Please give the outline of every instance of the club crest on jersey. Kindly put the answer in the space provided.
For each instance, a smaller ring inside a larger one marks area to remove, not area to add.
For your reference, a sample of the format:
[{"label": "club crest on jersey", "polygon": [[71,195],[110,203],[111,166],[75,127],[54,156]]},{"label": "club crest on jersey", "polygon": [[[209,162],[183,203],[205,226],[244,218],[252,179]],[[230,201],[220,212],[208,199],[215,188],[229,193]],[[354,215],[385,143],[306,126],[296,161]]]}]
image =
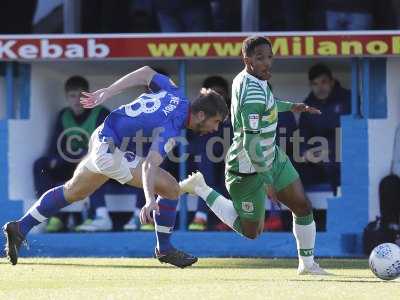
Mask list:
[{"label": "club crest on jersey", "polygon": [[243,211],[248,212],[249,212],[249,213],[254,211],[254,206],[252,202],[242,202],[242,207]]},{"label": "club crest on jersey", "polygon": [[258,129],[259,125],[259,115],[257,114],[249,114],[248,117],[249,121],[249,125],[251,129]]},{"label": "club crest on jersey", "polygon": [[276,104],[272,109],[270,113],[267,117],[267,121],[270,123],[276,122],[277,121],[278,113],[278,112]]},{"label": "club crest on jersey", "polygon": [[133,162],[135,160],[136,156],[136,154],[134,152],[128,151],[124,153],[124,157],[126,158],[128,162]]}]

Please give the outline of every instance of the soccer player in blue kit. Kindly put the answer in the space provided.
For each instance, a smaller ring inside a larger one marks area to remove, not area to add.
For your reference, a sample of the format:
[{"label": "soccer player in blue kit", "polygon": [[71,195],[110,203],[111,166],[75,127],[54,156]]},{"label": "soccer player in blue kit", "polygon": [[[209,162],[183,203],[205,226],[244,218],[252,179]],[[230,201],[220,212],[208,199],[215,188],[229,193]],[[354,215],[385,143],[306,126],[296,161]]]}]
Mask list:
[{"label": "soccer player in blue kit", "polygon": [[181,193],[179,185],[173,176],[159,166],[180,137],[184,128],[188,128],[200,134],[204,134],[217,131],[220,123],[227,117],[228,109],[222,96],[211,90],[204,91],[194,100],[189,102],[178,87],[166,76],[157,73],[149,67],[145,66],[121,78],[106,88],[90,93],[83,93],[81,100],[83,107],[90,108],[100,104],[129,87],[136,86],[148,86],[148,91],[129,103],[114,110],[95,131],[90,138],[88,155],[78,165],[72,178],[63,185],[47,190],[20,220],[7,222],[3,228],[6,239],[5,253],[12,265],[17,264],[19,250],[28,233],[33,227],[46,220],[64,207],[89,196],[110,178],[132,186],[143,188],[147,204],[141,209],[140,218],[142,223],[155,222],[157,242],[155,253],[160,262],[167,263],[183,268],[191,265],[196,262],[197,258],[174,248],[169,240],[175,225],[177,201]]}]

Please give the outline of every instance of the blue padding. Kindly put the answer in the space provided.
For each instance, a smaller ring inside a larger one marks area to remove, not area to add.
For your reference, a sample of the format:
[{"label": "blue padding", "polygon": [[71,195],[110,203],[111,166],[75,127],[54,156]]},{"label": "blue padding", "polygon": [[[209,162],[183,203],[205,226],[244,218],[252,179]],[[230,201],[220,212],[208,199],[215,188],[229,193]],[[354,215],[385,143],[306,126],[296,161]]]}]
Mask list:
[{"label": "blue padding", "polygon": [[17,218],[21,216],[22,210],[22,201],[9,201],[9,197],[8,180],[9,176],[8,155],[8,120],[0,120],[0,227],[6,222]]},{"label": "blue padding", "polygon": [[352,105],[351,109],[352,115],[356,117],[360,117],[361,116],[360,107],[359,86],[359,59],[357,58],[353,58],[351,62],[351,97]]},{"label": "blue padding", "polygon": [[369,80],[370,94],[370,98],[369,118],[387,118],[387,103],[386,70],[386,58],[374,58],[370,60],[370,76]]},{"label": "blue padding", "polygon": [[30,89],[31,79],[31,68],[29,64],[19,64],[19,74],[20,102],[20,112],[19,117],[22,119],[29,119],[30,115],[30,101],[31,93]]},{"label": "blue padding", "polygon": [[[155,245],[155,238],[154,233],[135,232],[131,233],[121,233],[95,233],[47,234],[33,234],[28,237],[30,246],[29,250],[23,249],[20,256],[39,257],[152,257]],[[172,237],[172,242],[178,248],[200,257],[297,257],[295,240],[292,233],[265,233],[255,240],[248,240],[232,232],[203,232],[197,233],[176,231]],[[315,256],[337,256],[348,257],[361,256],[360,252],[354,252],[355,249],[359,249],[360,236],[356,235],[345,236],[326,233],[321,233],[317,235]],[[0,242],[4,242],[3,236]],[[345,252],[346,249],[353,252]]]},{"label": "blue padding", "polygon": [[[8,120],[0,120],[0,203],[2,204],[8,201]],[[0,209],[0,216],[2,212]]]},{"label": "blue padding", "polygon": [[342,116],[341,120],[343,141],[342,152],[342,159],[341,182],[342,197],[333,199],[328,202],[327,229],[329,233],[348,234],[350,233],[360,235],[368,222],[369,192],[368,135],[368,119],[358,119],[351,116]]},{"label": "blue padding", "polygon": [[7,62],[6,65],[6,71],[5,75],[6,85],[6,90],[7,110],[7,119],[10,119],[15,118],[15,105],[14,100],[15,102],[14,93],[14,63],[12,62]]},{"label": "blue padding", "polygon": [[370,60],[366,58],[362,58],[362,96],[361,100],[362,106],[361,105],[362,111],[362,116],[365,118],[369,118],[370,113],[371,97],[370,89],[371,85],[370,77],[371,69]]}]

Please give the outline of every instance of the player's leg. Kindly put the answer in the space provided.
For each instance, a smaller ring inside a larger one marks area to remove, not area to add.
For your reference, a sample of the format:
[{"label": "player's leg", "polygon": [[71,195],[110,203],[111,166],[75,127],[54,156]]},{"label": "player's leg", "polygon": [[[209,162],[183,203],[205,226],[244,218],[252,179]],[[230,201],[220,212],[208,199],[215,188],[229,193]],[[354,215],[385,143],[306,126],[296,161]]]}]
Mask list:
[{"label": "player's leg", "polygon": [[[157,258],[162,262],[169,263],[182,268],[189,266],[196,262],[197,258],[174,248],[170,240],[175,225],[176,217],[176,210],[180,193],[180,188],[178,183],[174,177],[170,173],[159,167],[158,167],[156,172],[155,181],[155,192],[158,196],[157,200],[160,212],[158,215],[154,215],[155,226],[155,230],[157,241],[157,246],[155,252]],[[129,185],[140,188],[143,187],[141,161],[135,168],[131,170],[132,174],[132,178],[128,183]]]},{"label": "player's leg", "polygon": [[42,196],[28,211],[23,218],[18,221],[21,233],[25,236],[30,230],[34,226],[44,221],[48,218],[56,213],[63,208],[77,201],[82,200],[89,196],[108,180],[108,178],[101,174],[93,172],[86,168],[83,164],[79,164],[73,175],[74,176],[63,185],[51,189],[42,195]]},{"label": "player's leg", "polygon": [[312,265],[314,261],[314,250],[316,231],[315,223],[313,219],[312,209],[309,201],[305,196],[300,179],[297,180],[291,183],[282,190],[277,191],[277,197],[279,201],[285,205],[292,211],[293,219],[293,233],[296,239],[299,261],[301,263],[307,265]]},{"label": "player's leg", "polygon": [[108,180],[106,176],[92,172],[81,163],[78,166],[72,178],[63,185],[51,189],[44,193],[37,202],[36,201],[23,217],[17,221],[13,221],[5,224],[3,228],[7,239],[6,248],[6,253],[11,263],[15,265],[18,259],[18,252],[21,245],[29,231],[35,226],[45,221],[50,217],[56,214],[63,208],[74,202],[81,200],[87,197]]},{"label": "player's leg", "polygon": [[277,152],[276,162],[273,167],[274,179],[274,186],[278,200],[285,205],[292,211],[293,217],[293,233],[296,239],[299,262],[298,274],[317,274],[321,275],[328,274],[314,262],[314,248],[315,244],[316,228],[312,212],[312,207],[310,202],[306,196],[298,174],[286,154],[285,154],[279,150]]},{"label": "player's leg", "polygon": [[[168,253],[173,247],[170,241],[170,237],[174,228],[176,217],[176,209],[178,202],[179,193],[180,191],[179,186],[175,178],[169,173],[161,168],[157,168],[155,179],[155,191],[158,196],[157,201],[159,205],[160,213],[154,217],[157,240],[157,250],[161,253]],[[142,188],[142,171],[141,164],[139,164],[132,173],[133,178],[127,184],[137,187]]]},{"label": "player's leg", "polygon": [[244,177],[241,177],[227,173],[226,178],[226,184],[234,206],[238,214],[243,235],[248,238],[253,239],[257,238],[262,232],[265,216],[266,186],[262,178],[258,175],[252,175]]},{"label": "player's leg", "polygon": [[232,175],[228,175],[227,182],[227,188],[233,200],[228,199],[223,196],[207,185],[202,174],[199,171],[180,183],[181,190],[198,196],[203,199],[214,213],[227,225],[237,232],[248,238],[253,239],[257,237],[260,233],[260,228],[264,221],[265,213],[265,187],[263,182],[257,175],[245,177],[236,177]]}]

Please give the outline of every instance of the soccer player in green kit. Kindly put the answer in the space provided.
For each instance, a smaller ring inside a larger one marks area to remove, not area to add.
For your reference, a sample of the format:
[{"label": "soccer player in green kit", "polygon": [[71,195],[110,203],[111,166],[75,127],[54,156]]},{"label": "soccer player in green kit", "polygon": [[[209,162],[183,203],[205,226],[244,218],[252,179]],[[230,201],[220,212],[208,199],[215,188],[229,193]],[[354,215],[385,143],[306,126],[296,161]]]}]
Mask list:
[{"label": "soccer player in green kit", "polygon": [[245,69],[236,76],[232,85],[232,93],[231,116],[234,132],[234,137],[226,158],[226,167],[225,182],[232,200],[227,199],[207,185],[202,174],[198,172],[190,176],[180,183],[181,191],[196,195],[202,198],[216,215],[225,223],[233,229],[247,238],[254,239],[263,231],[265,212],[265,200],[267,193],[288,207],[293,212],[293,232],[296,239],[299,259],[298,274],[324,275],[329,274],[314,261],[314,249],[316,230],[311,204],[306,197],[298,174],[287,155],[279,149],[275,142],[278,117],[278,112],[289,111],[295,112],[320,113],[320,111],[301,103],[294,103],[277,100],[273,95],[267,81],[271,76],[270,72],[273,56],[271,42],[266,38],[253,36],[244,40],[242,47],[242,52]]}]

